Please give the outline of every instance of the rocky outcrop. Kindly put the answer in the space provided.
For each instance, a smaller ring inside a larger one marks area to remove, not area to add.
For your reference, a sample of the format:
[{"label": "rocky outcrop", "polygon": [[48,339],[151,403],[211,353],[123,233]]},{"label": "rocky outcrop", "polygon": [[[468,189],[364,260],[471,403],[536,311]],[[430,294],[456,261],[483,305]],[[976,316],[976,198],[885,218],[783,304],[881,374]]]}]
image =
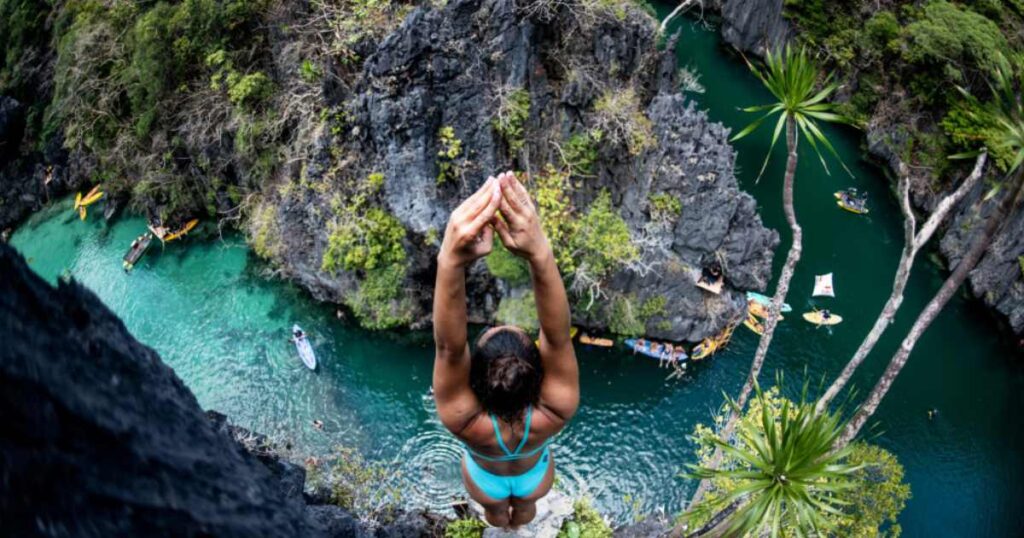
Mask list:
[{"label": "rocky outcrop", "polygon": [[707,7],[717,10],[722,17],[721,33],[724,40],[736,49],[761,56],[768,49],[785,43],[790,36],[791,28],[787,20],[782,16],[783,8],[783,0],[711,0]]},{"label": "rocky outcrop", "polygon": [[[740,290],[765,288],[778,235],[762,226],[753,198],[739,191],[733,169],[735,155],[727,142],[728,132],[676,93],[674,41],[662,52],[657,52],[655,21],[637,8],[625,7],[622,18],[570,3],[544,11],[507,0],[453,0],[443,8],[419,7],[366,58],[359,80],[344,101],[347,116],[342,134],[325,132],[304,171],[304,182],[331,182],[325,193],[273,198],[284,243],[276,262],[282,271],[321,298],[345,303],[361,286],[357,273],[326,274],[319,264],[328,243],[331,200],[374,171],[385,176],[380,202],[409,232],[405,246],[411,260],[403,299],[412,299],[414,319],[428,323],[437,240],[451,210],[494,172],[512,168],[536,175],[548,162],[559,168],[569,136],[609,127],[596,103],[606,96],[631,95],[630,106],[615,112],[625,121],[649,122],[654,143],[638,149],[606,140],[599,146],[592,173],[571,176],[571,204],[582,214],[602,191],[608,191],[635,240],[642,243],[642,267],[622,268],[605,281],[604,298],[623,297],[638,305],[653,297],[671,298],[663,312],[646,320],[646,333],[676,340],[697,340],[720,330],[746,308]],[[492,124],[504,98],[519,88],[531,96],[523,151],[513,152]],[[514,291],[491,276],[481,262],[470,270],[470,318],[475,321],[490,321],[500,303]],[[438,184],[439,130],[450,126],[464,147],[457,180]],[[726,270],[726,291],[720,296],[709,295],[693,285],[701,266],[717,259]],[[683,203],[680,218],[662,226],[651,218],[650,194],[666,193]],[[576,311],[576,323],[596,327],[607,325],[607,314]],[[338,162],[344,163],[345,172],[335,177]]]},{"label": "rocky outcrop", "polygon": [[309,505],[303,495],[304,470],[271,454],[246,451],[222,415],[204,415],[192,393],[152,349],[135,341],[118,318],[89,291],[74,282],[60,282],[55,289],[34,274],[12,249],[0,244],[0,398],[0,415],[4,424],[0,438],[0,518],[6,536],[102,537],[113,536],[280,536],[284,537],[433,536],[437,531],[426,517],[408,513],[373,534],[348,512],[334,505]]},{"label": "rocky outcrop", "polygon": [[13,227],[31,213],[40,209],[52,199],[62,196],[80,185],[83,178],[70,172],[75,166],[69,166],[68,153],[62,149],[60,137],[53,137],[42,151],[32,149],[26,150],[22,147],[25,125],[24,106],[12,97],[0,96],[0,232]]}]

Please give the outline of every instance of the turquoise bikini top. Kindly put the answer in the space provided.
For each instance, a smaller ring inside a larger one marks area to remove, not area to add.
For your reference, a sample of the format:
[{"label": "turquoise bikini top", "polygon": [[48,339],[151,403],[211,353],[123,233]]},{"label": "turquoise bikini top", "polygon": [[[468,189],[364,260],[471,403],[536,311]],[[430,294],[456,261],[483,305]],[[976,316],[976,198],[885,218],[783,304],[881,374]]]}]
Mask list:
[{"label": "turquoise bikini top", "polygon": [[549,445],[551,440],[550,438],[537,447],[526,452],[521,452],[528,440],[532,418],[532,405],[527,408],[526,415],[524,433],[521,441],[514,451],[508,449],[502,438],[499,425],[496,417],[492,413],[490,416],[497,441],[505,455],[496,457],[482,454],[474,450],[467,444],[466,449],[476,457],[482,460],[496,462],[521,460],[534,456]]}]

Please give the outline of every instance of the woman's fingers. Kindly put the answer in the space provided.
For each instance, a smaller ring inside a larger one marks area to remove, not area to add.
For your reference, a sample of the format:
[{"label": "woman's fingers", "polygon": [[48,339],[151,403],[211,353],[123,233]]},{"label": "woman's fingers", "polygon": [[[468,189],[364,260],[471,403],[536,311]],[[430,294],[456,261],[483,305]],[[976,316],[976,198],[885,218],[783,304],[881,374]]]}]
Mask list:
[{"label": "woman's fingers", "polygon": [[502,207],[502,212],[509,218],[514,220],[524,214],[525,208],[523,207],[522,198],[516,191],[515,186],[518,182],[512,173],[500,174],[499,179],[501,186],[503,200]]},{"label": "woman's fingers", "polygon": [[470,219],[474,217],[485,208],[490,200],[490,195],[492,195],[496,179],[491,175],[479,189],[462,203],[453,213],[453,217],[459,219]]},{"label": "woman's fingers", "polygon": [[467,235],[476,236],[492,219],[495,215],[500,204],[501,196],[501,189],[497,182],[491,182],[489,179],[488,184],[490,187],[490,197],[485,199],[486,203],[476,216],[472,220],[467,230]]},{"label": "woman's fingers", "polygon": [[511,180],[511,184],[517,200],[520,202],[520,207],[526,210],[532,210],[533,208],[531,199],[529,193],[519,180],[512,174]]},{"label": "woman's fingers", "polygon": [[507,223],[496,215],[492,220],[492,226],[499,236],[503,244],[507,247],[514,244],[510,229],[509,228]]}]

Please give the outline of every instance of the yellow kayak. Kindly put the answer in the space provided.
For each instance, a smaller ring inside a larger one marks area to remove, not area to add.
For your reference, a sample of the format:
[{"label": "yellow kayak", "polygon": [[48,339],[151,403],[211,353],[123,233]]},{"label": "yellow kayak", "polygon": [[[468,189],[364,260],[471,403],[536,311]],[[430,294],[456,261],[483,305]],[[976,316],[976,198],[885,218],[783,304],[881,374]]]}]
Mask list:
[{"label": "yellow kayak", "polygon": [[87,212],[86,208],[102,198],[104,194],[100,189],[100,185],[95,185],[84,197],[80,191],[76,195],[74,206],[74,210],[79,213],[80,220],[85,220],[87,216]]},{"label": "yellow kayak", "polygon": [[579,341],[583,344],[601,347],[612,347],[614,344],[613,340],[606,338],[594,337],[584,334],[580,336]]},{"label": "yellow kayak", "polygon": [[[763,319],[767,319],[769,311],[767,307],[760,303],[754,300],[750,300],[748,303],[748,312],[752,315]],[[784,317],[780,315],[778,319],[780,321],[784,319]]]},{"label": "yellow kayak", "polygon": [[803,314],[804,319],[809,322],[820,326],[823,325],[836,325],[842,322],[843,318],[836,314],[830,314],[829,319],[824,319],[821,311],[815,311],[813,312],[808,312]]},{"label": "yellow kayak", "polygon": [[165,242],[174,240],[179,238],[185,235],[194,228],[198,223],[198,219],[192,219],[185,224],[182,228],[174,232],[167,234],[163,239]]},{"label": "yellow kayak", "polygon": [[763,325],[751,314],[747,318],[743,323],[746,327],[758,335],[763,335],[764,329]]},{"label": "yellow kayak", "polygon": [[845,191],[837,191],[833,194],[837,201],[837,205],[844,210],[857,214],[868,214],[870,210],[865,206],[859,208],[849,204],[847,200]]}]

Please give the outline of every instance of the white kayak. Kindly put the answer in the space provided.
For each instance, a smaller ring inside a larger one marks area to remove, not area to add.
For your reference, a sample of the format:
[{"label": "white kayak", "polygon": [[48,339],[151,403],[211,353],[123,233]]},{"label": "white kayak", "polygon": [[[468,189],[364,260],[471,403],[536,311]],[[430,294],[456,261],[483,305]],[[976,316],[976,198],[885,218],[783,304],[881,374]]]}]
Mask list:
[{"label": "white kayak", "polygon": [[[293,342],[294,342],[298,351],[300,357],[305,366],[312,370],[316,368],[316,358],[315,356],[307,335],[301,329],[298,325],[293,325]],[[300,331],[303,335],[297,338],[294,335],[295,331]]]}]

